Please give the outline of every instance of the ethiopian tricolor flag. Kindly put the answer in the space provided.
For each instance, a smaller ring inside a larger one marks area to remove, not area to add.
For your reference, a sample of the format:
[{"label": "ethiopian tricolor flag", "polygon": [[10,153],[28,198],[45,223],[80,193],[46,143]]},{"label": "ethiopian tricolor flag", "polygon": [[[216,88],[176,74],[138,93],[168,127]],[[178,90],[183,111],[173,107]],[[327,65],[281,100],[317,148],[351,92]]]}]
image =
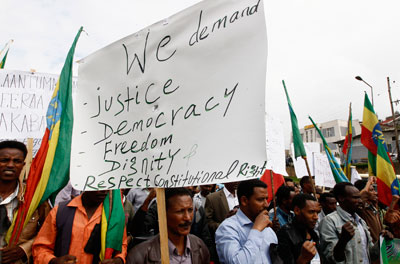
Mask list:
[{"label": "ethiopian tricolor flag", "polygon": [[125,225],[125,217],[121,195],[121,191],[117,189],[109,192],[103,203],[103,206],[101,222],[101,243],[100,260],[102,261],[105,259],[111,259],[116,251],[119,253],[122,251],[122,246],[123,236]]},{"label": "ethiopian tricolor flag", "polygon": [[378,144],[376,160],[377,180],[378,196],[379,201],[388,206],[392,200],[392,195],[399,195],[399,182],[397,178],[393,167],[390,159],[386,150],[384,146],[384,142],[378,139]]},{"label": "ethiopian tricolor flag", "polygon": [[50,198],[54,201],[56,195],[67,183],[69,179],[69,175],[71,143],[73,120],[72,95],[72,70],[74,53],[76,44],[82,31],[82,26],[78,32],[68,54],[48,107],[47,114],[47,127],[44,134],[40,148],[33,161],[31,167],[26,184],[27,188],[24,196],[24,200],[23,204],[19,206],[18,211],[14,216],[13,222],[7,234],[6,239],[9,245],[14,245],[17,243],[22,230],[40,204]]},{"label": "ethiopian tricolor flag", "polygon": [[13,42],[13,40],[10,40],[0,52],[0,69],[3,69],[4,68],[7,57],[9,50],[10,46]]}]

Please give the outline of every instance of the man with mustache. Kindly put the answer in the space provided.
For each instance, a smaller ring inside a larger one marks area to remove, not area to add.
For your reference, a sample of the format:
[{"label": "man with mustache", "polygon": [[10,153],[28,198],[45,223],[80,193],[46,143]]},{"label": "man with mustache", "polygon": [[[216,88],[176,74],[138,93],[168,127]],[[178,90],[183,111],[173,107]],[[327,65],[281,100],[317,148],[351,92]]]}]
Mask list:
[{"label": "man with mustache", "polygon": [[272,223],[269,218],[267,209],[268,207],[268,196],[267,185],[263,182],[257,179],[240,182],[238,187],[237,194],[239,201],[239,209],[236,214],[224,220],[219,226],[216,232],[216,244],[218,256],[221,263],[259,264],[272,264],[269,252],[271,242],[277,244],[278,241],[274,231],[270,227]]},{"label": "man with mustache", "polygon": [[[168,241],[170,264],[185,263],[183,264],[191,263],[196,264],[205,263],[209,263],[210,257],[207,247],[201,239],[195,236],[190,234],[193,217],[193,201],[189,190],[182,188],[165,189],[166,211],[167,221]],[[160,238],[158,234],[157,236],[138,245],[129,251],[127,263],[161,263],[160,242]]]},{"label": "man with mustache", "polygon": [[14,141],[2,141],[0,144],[0,263],[6,264],[9,263],[21,263],[30,259],[31,255],[31,247],[34,239],[50,208],[46,202],[36,210],[27,224],[22,231],[18,241],[9,241],[9,244],[5,240],[6,234],[10,227],[14,217],[19,207],[23,203],[24,185],[22,181],[19,177],[25,164],[25,158],[27,154],[27,148],[22,142]]},{"label": "man with mustache", "polygon": [[281,228],[277,233],[278,239],[278,249],[279,255],[285,264],[306,263],[310,263],[311,260],[316,261],[320,259],[321,253],[318,234],[313,230],[318,220],[318,215],[321,209],[319,204],[313,196],[308,194],[298,194],[293,199],[292,203],[295,216],[291,222]]},{"label": "man with mustache", "polygon": [[[32,249],[34,259],[34,263],[40,264],[83,263],[99,263],[99,255],[101,247],[101,241],[100,228],[103,206],[103,202],[109,191],[104,190],[102,191],[87,191],[71,200],[71,201],[64,202],[53,208],[39,232],[33,244]],[[127,250],[127,238],[126,233],[124,230],[122,243],[121,252],[115,252],[112,259],[107,259],[101,262],[103,264],[123,264],[124,262]]]}]

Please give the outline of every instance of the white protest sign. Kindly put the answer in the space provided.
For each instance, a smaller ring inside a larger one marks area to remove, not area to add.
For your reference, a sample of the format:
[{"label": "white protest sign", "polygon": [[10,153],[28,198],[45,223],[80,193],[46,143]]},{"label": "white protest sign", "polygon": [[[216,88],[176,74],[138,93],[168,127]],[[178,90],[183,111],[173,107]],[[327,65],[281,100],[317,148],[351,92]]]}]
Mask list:
[{"label": "white protest sign", "polygon": [[282,122],[277,118],[267,114],[266,117],[266,142],[267,160],[267,164],[266,168],[273,171],[275,173],[287,176],[286,167],[285,151]]},{"label": "white protest sign", "polygon": [[[47,125],[46,120],[46,114],[49,103],[58,79],[58,75],[43,73],[37,73],[22,71],[0,69],[0,140],[13,139],[26,142],[27,138],[33,138],[33,154],[35,155],[40,146],[45,129]],[[73,83],[73,89],[76,90],[76,79]]]},{"label": "white protest sign", "polygon": [[336,183],[334,179],[330,165],[327,157],[325,153],[313,153],[314,164],[315,176],[315,184],[318,186],[323,186],[333,188]]},{"label": "white protest sign", "polygon": [[358,180],[362,179],[358,172],[359,171],[357,171],[355,166],[351,166],[351,183],[353,184]]},{"label": "white protest sign", "polygon": [[[297,178],[301,178],[305,176],[309,176],[308,173],[304,159],[302,157],[298,157],[297,160],[294,156],[294,147],[292,142],[291,147],[291,149],[292,157],[296,175]],[[314,169],[313,158],[313,153],[320,153],[320,144],[316,142],[311,142],[309,143],[304,143],[304,146],[306,151],[307,159],[312,176],[314,176]]]},{"label": "white protest sign", "polygon": [[74,105],[74,124],[71,163],[71,179],[73,187],[80,190],[153,187],[175,187],[235,181],[260,177],[265,169],[266,161],[265,138],[265,80],[267,47],[264,8],[261,0],[206,0],[175,15],[114,43],[83,59],[79,69],[79,83],[76,101]]}]

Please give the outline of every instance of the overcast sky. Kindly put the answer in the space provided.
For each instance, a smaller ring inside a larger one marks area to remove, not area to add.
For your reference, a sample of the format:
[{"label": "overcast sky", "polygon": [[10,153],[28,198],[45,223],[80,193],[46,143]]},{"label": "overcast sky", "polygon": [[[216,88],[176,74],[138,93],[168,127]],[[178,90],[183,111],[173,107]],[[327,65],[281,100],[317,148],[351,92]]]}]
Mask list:
[{"label": "overcast sky", "polygon": [[[286,143],[290,140],[290,119],[281,81],[285,80],[301,128],[309,123],[307,116],[311,115],[316,123],[339,119],[347,120],[349,102],[353,103],[353,119],[362,119],[364,90],[370,95],[370,88],[353,77],[359,75],[374,88],[375,109],[381,119],[391,114],[388,96],[386,76],[391,78],[393,100],[400,99],[400,23],[399,15],[400,5],[399,0],[374,1],[370,0],[334,1],[306,0],[266,0],[264,4],[266,17],[268,44],[266,101],[267,112],[280,118],[284,125]],[[5,45],[9,39],[14,39],[6,64],[6,69],[23,70],[58,74],[61,70],[67,52],[79,27],[83,26],[87,34],[83,33],[76,49],[75,60],[82,58],[101,48],[198,2],[197,0],[132,0],[128,1],[116,0],[112,1],[76,0],[63,1],[57,0],[42,0],[30,1],[2,0],[0,15],[2,19],[0,30],[0,46]],[[75,64],[74,73],[79,65]],[[400,106],[395,106],[395,110],[399,110]]]}]

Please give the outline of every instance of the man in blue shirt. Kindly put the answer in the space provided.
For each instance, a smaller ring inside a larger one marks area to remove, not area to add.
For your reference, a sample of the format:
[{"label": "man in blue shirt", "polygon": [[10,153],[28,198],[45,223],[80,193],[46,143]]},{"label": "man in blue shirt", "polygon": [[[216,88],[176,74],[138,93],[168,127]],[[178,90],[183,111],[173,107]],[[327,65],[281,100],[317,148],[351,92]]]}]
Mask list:
[{"label": "man in blue shirt", "polygon": [[263,263],[272,264],[269,252],[270,244],[273,243],[277,244],[277,238],[275,233],[270,227],[272,223],[269,218],[267,209],[268,205],[267,198],[268,200],[267,184],[255,178],[254,180],[244,181],[239,184],[237,192],[240,208],[236,214],[224,220],[218,228],[216,232],[216,242],[217,252],[221,263],[237,263],[244,264],[249,263],[254,264]]},{"label": "man in blue shirt", "polygon": [[[294,188],[287,186],[283,185],[278,188],[278,189],[276,193],[277,203],[276,213],[278,221],[279,221],[280,227],[282,227],[286,224],[291,222],[291,221],[294,217],[292,202],[293,198],[296,194],[294,190]],[[270,219],[274,219],[274,212],[275,211],[271,210],[269,215]]]}]

